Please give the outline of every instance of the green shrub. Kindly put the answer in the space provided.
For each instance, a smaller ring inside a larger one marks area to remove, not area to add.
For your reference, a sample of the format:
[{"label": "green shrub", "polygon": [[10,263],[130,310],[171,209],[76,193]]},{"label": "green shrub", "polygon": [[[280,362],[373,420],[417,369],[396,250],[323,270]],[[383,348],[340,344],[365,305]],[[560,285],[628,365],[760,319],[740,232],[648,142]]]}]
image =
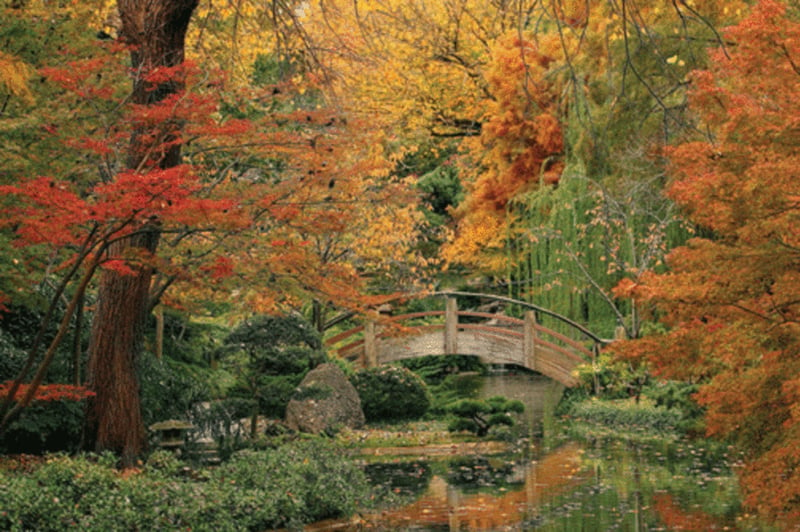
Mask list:
[{"label": "green shrub", "polygon": [[668,409],[643,402],[637,403],[629,400],[617,401],[590,400],[572,405],[569,416],[584,422],[604,426],[615,430],[640,431],[674,432],[680,423],[682,415],[678,409]]},{"label": "green shrub", "polygon": [[113,468],[114,456],[85,456],[73,458],[61,455],[50,456],[45,463],[23,472],[0,471],[0,529],[12,531],[34,530],[46,532],[67,529],[117,531],[144,530],[255,531],[279,528],[301,529],[305,523],[352,514],[360,504],[369,500],[370,490],[365,475],[354,463],[330,443],[314,440],[272,450],[241,452],[199,481],[185,474],[183,463],[165,453],[154,453],[140,472],[121,474]]},{"label": "green shrub", "polygon": [[244,451],[234,456],[231,461],[216,469],[212,481],[222,485],[236,484],[237,490],[262,490],[272,507],[272,515],[255,518],[249,515],[242,515],[241,519],[250,519],[249,529],[261,530],[283,526],[296,527],[307,522],[352,514],[370,490],[363,472],[331,444],[320,440],[299,441],[272,451],[257,452]]},{"label": "green shrub", "polygon": [[690,433],[702,433],[704,428],[704,409],[692,398],[699,388],[698,384],[676,381],[661,381],[651,386],[645,390],[645,395],[654,401],[656,406],[679,410],[681,418],[677,429]]},{"label": "green shrub", "polygon": [[236,382],[230,392],[231,397],[252,399],[253,409],[248,415],[254,420],[259,414],[275,418],[284,418],[286,408],[294,390],[309,370],[324,362],[326,358],[319,333],[309,323],[299,316],[256,316],[239,325],[225,340],[219,355],[226,369],[235,376]]},{"label": "green shrub", "polygon": [[418,419],[426,413],[431,403],[430,395],[424,381],[416,374],[404,367],[388,365],[374,368],[368,368],[355,373],[351,380],[359,395],[367,422]]},{"label": "green shrub", "polygon": [[495,396],[485,400],[465,399],[456,402],[448,407],[448,412],[454,416],[447,429],[452,432],[468,431],[480,436],[486,436],[493,427],[501,426],[514,426],[514,419],[510,416],[512,412],[520,413],[524,411],[524,404],[517,400],[512,400],[499,396]]}]

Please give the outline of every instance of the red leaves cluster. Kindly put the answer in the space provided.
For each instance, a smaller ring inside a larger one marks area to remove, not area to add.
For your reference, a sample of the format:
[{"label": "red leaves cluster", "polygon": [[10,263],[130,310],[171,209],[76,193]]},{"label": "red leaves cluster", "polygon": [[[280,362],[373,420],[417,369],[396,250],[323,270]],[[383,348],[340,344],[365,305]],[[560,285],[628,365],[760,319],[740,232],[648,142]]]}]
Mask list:
[{"label": "red leaves cluster", "polygon": [[[69,401],[78,402],[94,396],[94,392],[82,386],[76,386],[65,384],[46,384],[38,387],[32,401],[52,402],[57,401]],[[6,381],[0,385],[0,397],[6,397],[14,381]],[[24,397],[28,390],[28,385],[21,384],[16,393],[14,399],[16,401],[20,400]]]},{"label": "red leaves cluster", "polygon": [[15,185],[0,186],[0,197],[17,198],[14,202],[8,201],[4,208],[7,214],[0,224],[7,226],[16,226],[19,239],[14,243],[19,246],[32,244],[49,243],[58,246],[74,244],[79,237],[77,228],[91,217],[86,201],[77,195],[69,184],[55,181],[47,177],[40,177]]},{"label": "red leaves cluster", "polygon": [[[407,215],[415,203],[404,184],[397,193],[387,176],[390,163],[379,145],[363,140],[364,130],[356,119],[340,120],[330,111],[313,106],[298,107],[288,89],[275,93],[271,88],[238,90],[193,66],[161,67],[145,72],[128,72],[118,50],[107,50],[96,60],[71,62],[64,68],[44,70],[45,78],[63,91],[57,93],[59,107],[71,110],[52,129],[52,141],[62,143],[71,156],[87,162],[79,169],[70,167],[61,175],[20,179],[13,185],[0,187],[0,199],[5,213],[0,225],[16,231],[16,245],[35,250],[49,249],[62,271],[78,263],[127,275],[148,267],[174,291],[183,289],[182,302],[172,293],[171,300],[178,304],[226,297],[235,289],[241,302],[261,310],[275,310],[274,302],[312,291],[320,299],[352,302],[359,298],[364,278],[379,268],[400,270],[394,262],[402,246],[412,246],[414,220]],[[186,88],[164,97],[154,92],[150,104],[130,104],[130,76],[148,92],[179,85]],[[158,234],[157,254],[122,249],[116,243],[132,235],[147,237]],[[391,259],[378,250],[385,240],[394,243]],[[178,147],[185,164],[174,165]],[[39,264],[24,265],[39,276]],[[358,268],[349,262],[359,259]]]}]

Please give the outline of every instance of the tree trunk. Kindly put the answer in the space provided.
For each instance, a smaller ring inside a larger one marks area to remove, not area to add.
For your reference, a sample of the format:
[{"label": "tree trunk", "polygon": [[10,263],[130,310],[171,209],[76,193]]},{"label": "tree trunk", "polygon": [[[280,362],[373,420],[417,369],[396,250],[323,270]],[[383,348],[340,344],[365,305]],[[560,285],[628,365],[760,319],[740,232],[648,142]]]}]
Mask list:
[{"label": "tree trunk", "polygon": [[[108,269],[101,274],[97,307],[92,326],[87,376],[89,386],[97,395],[88,403],[87,434],[97,451],[110,450],[120,454],[123,466],[130,466],[146,445],[146,435],[142,419],[136,363],[143,342],[153,269],[147,265],[129,264],[134,274],[124,274]],[[118,0],[118,6],[121,22],[120,40],[131,46],[132,71],[136,74],[133,83],[132,102],[141,105],[153,104],[183,89],[183,80],[176,79],[151,87],[144,79],[147,73],[158,67],[173,67],[183,63],[186,30],[198,0]],[[127,159],[128,169],[146,171],[155,167],[167,168],[180,164],[180,147],[175,144],[164,150],[152,142],[161,143],[168,139],[170,129],[180,127],[174,124],[164,124],[155,136],[148,131],[133,131]],[[133,235],[114,244],[109,250],[109,255],[115,257],[150,255],[156,251],[159,239],[158,220],[151,220],[135,230]]]},{"label": "tree trunk", "polygon": [[[106,270],[101,274],[98,302],[92,328],[90,355],[87,372],[90,388],[97,394],[89,402],[88,422],[90,438],[94,439],[95,451],[111,450],[121,455],[123,465],[128,466],[133,464],[137,455],[143,451],[146,443],[146,434],[142,419],[136,361],[141,348],[146,322],[152,269],[146,266],[140,266],[133,275]],[[115,253],[123,248],[139,247],[151,252],[155,250],[158,240],[158,233],[156,228],[120,242]]]}]

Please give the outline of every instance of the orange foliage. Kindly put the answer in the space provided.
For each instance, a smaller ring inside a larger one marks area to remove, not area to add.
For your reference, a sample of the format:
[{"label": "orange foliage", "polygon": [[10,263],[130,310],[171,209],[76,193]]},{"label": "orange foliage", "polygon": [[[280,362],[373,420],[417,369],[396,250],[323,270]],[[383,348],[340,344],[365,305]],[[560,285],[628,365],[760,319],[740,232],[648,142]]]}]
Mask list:
[{"label": "orange foliage", "polygon": [[[276,311],[280,305],[300,306],[309,296],[353,308],[360,306],[370,278],[410,284],[414,269],[425,264],[414,250],[417,229],[423,223],[411,179],[399,180],[390,176],[392,164],[357,118],[345,120],[334,111],[317,107],[297,108],[286,86],[244,90],[226,86],[225,81],[190,64],[149,72],[147,80],[153,87],[179,75],[188,88],[151,105],[122,105],[123,114],[108,117],[109,127],[86,131],[69,124],[59,124],[57,131],[68,149],[82,151],[106,168],[126,166],[119,159],[134,135],[147,156],[139,168],[81,182],[69,176],[40,177],[0,187],[5,213],[0,225],[15,229],[19,246],[46,244],[60,249],[67,265],[84,249],[104,252],[110,243],[157,220],[162,243],[158,256],[104,256],[101,267],[128,274],[132,263],[151,263],[163,281],[176,287],[168,300],[175,305],[199,304],[208,299],[232,300],[250,311]],[[102,109],[101,93],[115,106],[125,95],[106,90],[125,77],[119,50],[105,50],[99,58],[71,61],[66,68],[44,69],[47,79],[62,88],[57,104],[75,108],[89,97]],[[184,164],[164,169],[158,163],[170,146],[183,144]],[[227,118],[221,103],[242,109],[250,108],[254,119]],[[271,171],[265,161],[273,161],[279,170]],[[97,89],[88,97],[88,85]],[[91,74],[105,68],[102,76]]]},{"label": "orange foliage", "polygon": [[[64,384],[46,384],[38,387],[31,400],[47,402],[56,401],[80,401],[96,395],[94,392],[82,386],[76,386]],[[23,384],[18,387],[13,400],[19,401],[24,398],[28,391],[28,384]],[[13,381],[6,381],[0,385],[0,397],[5,397],[13,385]]]},{"label": "orange foliage", "polygon": [[786,4],[773,0],[762,0],[742,23],[725,31],[724,38],[735,44],[712,52],[713,69],[692,74],[691,103],[712,138],[680,144],[670,151],[672,177],[668,191],[689,217],[710,236],[694,239],[669,255],[670,273],[645,275],[635,284],[627,281],[617,292],[652,303],[671,330],[665,335],[621,347],[629,356],[646,357],[665,376],[696,380],[703,384],[696,398],[706,409],[709,434],[735,438],[753,457],[742,477],[748,503],[768,516],[796,521],[800,513],[800,476],[795,471],[798,464],[800,404],[796,383],[800,370],[800,280],[800,244],[797,169],[800,165],[800,144],[797,133],[800,122],[800,68],[800,23],[786,15]]},{"label": "orange foliage", "polygon": [[716,520],[712,517],[700,511],[686,511],[674,500],[672,496],[666,493],[657,493],[653,499],[653,508],[660,518],[662,524],[666,526],[668,530],[705,531],[716,529]]},{"label": "orange foliage", "polygon": [[492,260],[490,250],[500,251],[513,220],[506,208],[511,198],[542,185],[557,186],[563,164],[561,158],[564,149],[563,132],[559,119],[558,84],[550,70],[558,50],[552,40],[522,39],[516,31],[498,40],[486,78],[493,98],[485,103],[485,120],[480,137],[473,141],[467,140],[462,145],[474,162],[463,170],[468,197],[457,209],[458,228],[454,240],[443,250],[447,261],[465,263],[480,260],[485,269],[496,270],[502,260],[496,255],[497,261]]}]

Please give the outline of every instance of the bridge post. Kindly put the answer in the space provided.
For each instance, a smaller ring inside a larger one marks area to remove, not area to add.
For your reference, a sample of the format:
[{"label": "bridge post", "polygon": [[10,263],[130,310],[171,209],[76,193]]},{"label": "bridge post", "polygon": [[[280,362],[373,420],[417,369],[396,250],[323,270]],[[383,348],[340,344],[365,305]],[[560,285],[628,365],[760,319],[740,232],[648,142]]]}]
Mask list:
[{"label": "bridge post", "polygon": [[376,367],[378,364],[378,352],[376,328],[377,329],[375,322],[369,320],[364,327],[364,363],[366,368]]},{"label": "bridge post", "polygon": [[533,370],[538,370],[537,366],[536,347],[536,329],[537,321],[535,312],[532,310],[527,310],[524,315],[523,330],[523,359],[527,368]]},{"label": "bridge post", "polygon": [[450,296],[446,297],[445,316],[444,349],[444,354],[457,354],[458,352],[457,340],[458,328],[458,311],[457,298]]}]

